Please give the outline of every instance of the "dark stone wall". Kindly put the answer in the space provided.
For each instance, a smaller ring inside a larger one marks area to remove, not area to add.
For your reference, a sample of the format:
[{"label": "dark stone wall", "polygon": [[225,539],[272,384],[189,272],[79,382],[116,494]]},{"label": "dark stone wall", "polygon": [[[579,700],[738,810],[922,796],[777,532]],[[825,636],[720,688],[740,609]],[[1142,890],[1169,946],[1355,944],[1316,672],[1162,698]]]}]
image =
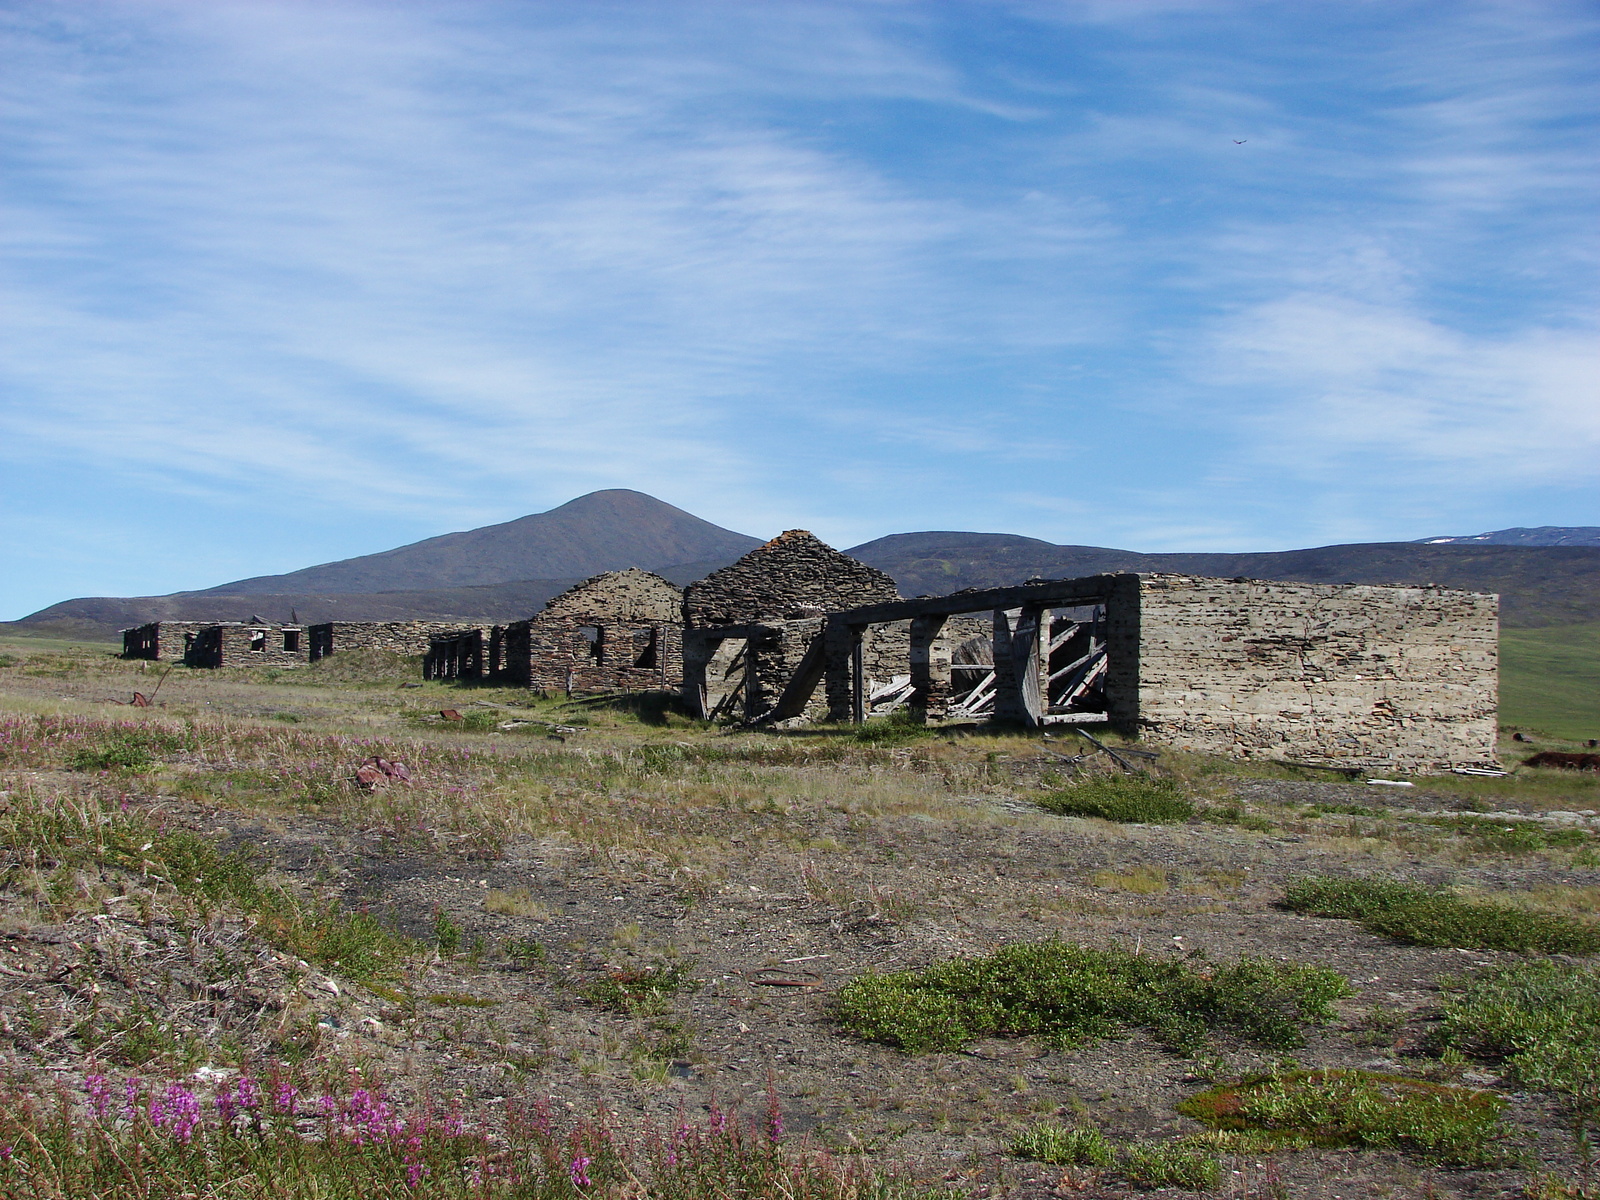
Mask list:
[{"label": "dark stone wall", "polygon": [[792,529],[685,589],[683,610],[686,623],[695,628],[800,619],[900,598],[892,577],[830,547],[806,531]]}]

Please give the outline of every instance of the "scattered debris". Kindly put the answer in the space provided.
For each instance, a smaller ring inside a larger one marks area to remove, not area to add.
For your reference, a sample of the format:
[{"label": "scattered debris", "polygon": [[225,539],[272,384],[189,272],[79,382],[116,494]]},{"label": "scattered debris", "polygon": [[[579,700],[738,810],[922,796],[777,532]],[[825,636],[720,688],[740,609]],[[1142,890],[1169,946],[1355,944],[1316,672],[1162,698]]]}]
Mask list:
[{"label": "scattered debris", "polygon": [[371,790],[382,784],[392,781],[410,782],[413,777],[402,762],[392,762],[381,757],[375,756],[363,761],[355,773],[355,779],[358,784]]},{"label": "scattered debris", "polygon": [[1574,770],[1600,771],[1600,754],[1551,751],[1544,751],[1527,758],[1522,765],[1537,768],[1547,767]]},{"label": "scattered debris", "polygon": [[454,709],[444,709],[439,711],[439,714],[442,719],[449,721],[460,721],[464,719],[461,713]]}]

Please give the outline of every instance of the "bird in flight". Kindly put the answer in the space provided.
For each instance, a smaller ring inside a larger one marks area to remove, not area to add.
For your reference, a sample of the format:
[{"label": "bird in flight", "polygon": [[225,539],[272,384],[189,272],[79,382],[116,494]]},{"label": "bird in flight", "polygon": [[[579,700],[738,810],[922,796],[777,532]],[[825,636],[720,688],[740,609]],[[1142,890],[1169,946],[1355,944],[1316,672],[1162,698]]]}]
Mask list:
[{"label": "bird in flight", "polygon": [[1239,145],[1246,144],[1246,140],[1240,140],[1234,139],[1234,144]]}]

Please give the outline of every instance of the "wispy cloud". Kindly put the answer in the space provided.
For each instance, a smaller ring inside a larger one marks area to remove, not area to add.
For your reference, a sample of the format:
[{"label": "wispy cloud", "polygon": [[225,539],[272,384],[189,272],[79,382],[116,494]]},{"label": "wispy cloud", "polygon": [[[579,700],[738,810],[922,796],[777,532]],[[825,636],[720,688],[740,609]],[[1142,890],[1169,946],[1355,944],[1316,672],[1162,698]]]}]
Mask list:
[{"label": "wispy cloud", "polygon": [[[1158,549],[1402,534],[1396,518],[1461,525],[1490,509],[1587,494],[1596,433],[1587,377],[1593,361],[1593,14],[1577,4],[1288,8],[1248,3],[521,5],[194,3],[61,4],[22,0],[0,10],[8,122],[0,189],[1,447],[19,520],[188,503],[196,529],[221,527],[231,512],[272,510],[299,523],[254,571],[334,556],[358,526],[372,545],[517,515],[598,486],[634,486],[753,533],[806,523],[843,543],[906,528],[970,526],[1076,538],[1086,496],[1107,539]],[[1494,498],[1441,506],[1439,481],[1492,469]],[[129,553],[154,555],[150,588],[173,561],[153,534]],[[84,470],[105,481],[103,496],[59,490]]]}]

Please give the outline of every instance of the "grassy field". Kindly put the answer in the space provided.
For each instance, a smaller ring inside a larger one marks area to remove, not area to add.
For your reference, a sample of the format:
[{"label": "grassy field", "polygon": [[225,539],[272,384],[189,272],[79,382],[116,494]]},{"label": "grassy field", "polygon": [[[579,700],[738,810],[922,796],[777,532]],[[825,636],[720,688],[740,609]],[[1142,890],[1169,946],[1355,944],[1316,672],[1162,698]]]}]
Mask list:
[{"label": "grassy field", "polygon": [[1558,737],[1576,740],[1600,737],[1600,624],[1535,629],[1508,629],[1501,632],[1501,724],[1536,730]]},{"label": "grassy field", "polygon": [[[1600,775],[1523,769],[1503,778],[1420,778],[1398,790],[1287,768],[1160,751],[1158,813],[1107,806],[1152,790],[1081,746],[1003,731],[898,727],[745,731],[687,719],[663,697],[543,701],[513,690],[418,682],[416,661],[372,652],[285,671],[171,671],[78,645],[0,644],[0,1149],[0,1195],[351,1200],[430,1196],[634,1200],[863,1200],[936,1195],[1109,1200],[1139,1189],[1321,1200],[1588,1196],[1571,1106],[1594,1056],[1563,1027],[1511,1060],[1491,1045],[1488,1001],[1461,1002],[1448,1046],[1437,1037],[1449,989],[1543,957],[1507,947],[1561,946],[1574,973],[1511,983],[1588,1003],[1600,978],[1587,964],[1600,908],[1600,822],[1541,814],[1600,810]],[[1311,880],[1361,904],[1289,905]],[[372,758],[405,764],[405,774],[356,776]],[[1202,1092],[1239,1110],[1187,1116]],[[154,709],[127,704],[165,677]],[[1531,748],[1506,740],[1508,766]]]}]

